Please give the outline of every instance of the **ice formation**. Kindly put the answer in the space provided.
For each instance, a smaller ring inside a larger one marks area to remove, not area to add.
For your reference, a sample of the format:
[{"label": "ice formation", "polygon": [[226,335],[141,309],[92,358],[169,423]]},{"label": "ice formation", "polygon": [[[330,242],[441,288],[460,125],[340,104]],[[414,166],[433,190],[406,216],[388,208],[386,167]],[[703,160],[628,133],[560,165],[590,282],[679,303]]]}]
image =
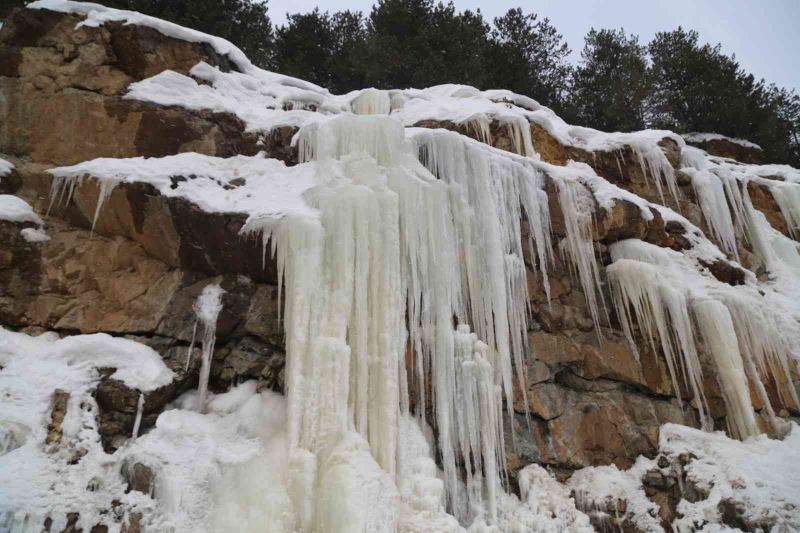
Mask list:
[{"label": "ice formation", "polygon": [[572,274],[579,279],[596,329],[599,335],[600,306],[597,300],[598,296],[605,312],[602,293],[600,289],[601,283],[598,263],[596,258],[592,236],[594,204],[595,200],[589,191],[579,181],[559,178],[556,182],[559,194],[559,201],[564,219],[566,232],[566,239],[562,241],[562,251],[570,265]]},{"label": "ice formation", "polygon": [[[728,413],[728,422],[732,434],[744,438],[759,433],[750,396],[748,383],[752,384],[765,406],[774,430],[781,434],[762,382],[774,377],[778,383],[788,374],[791,349],[784,339],[796,335],[796,326],[783,322],[776,312],[770,308],[759,293],[745,288],[737,289],[692,271],[691,261],[680,254],[635,240],[619,241],[611,246],[612,263],[607,270],[617,311],[626,334],[632,341],[634,320],[638,323],[640,331],[653,350],[658,346],[664,354],[676,393],[680,396],[678,377],[682,376],[695,401],[703,426],[708,428],[708,410],[703,389],[701,365],[697,346],[702,342],[712,359]],[[796,394],[792,392],[781,400],[797,406]]]},{"label": "ice formation", "polygon": [[[235,62],[240,72],[227,72],[200,62],[187,77],[169,70],[131,85],[125,98],[236,114],[253,133],[291,125],[300,160],[293,168],[264,156],[219,158],[187,153],[161,158],[101,159],[55,169],[51,202],[70,201],[79,186],[91,183],[98,189],[95,202],[82,206],[100,229],[104,205],[117,188],[147,182],[166,197],[183,197],[208,212],[247,214],[243,235],[256,234],[278,264],[287,352],[286,399],[244,383],[219,396],[207,391],[223,291],[217,284],[205,287],[194,308],[203,329],[199,391],[188,393],[158,417],[155,428],[131,441],[118,458],[148,461],[165,468],[152,493],[162,512],[156,527],[186,531],[263,530],[313,532],[461,531],[469,524],[473,532],[591,530],[585,510],[625,492],[639,527],[660,530],[650,502],[633,476],[645,461],[626,474],[611,467],[572,476],[578,502],[542,468],[533,464],[519,472],[520,499],[506,490],[505,417],[514,423],[514,380],[524,397],[529,356],[526,245],[549,300],[548,268],[554,256],[545,179],[555,187],[565,225],[560,251],[583,290],[597,334],[610,302],[632,344],[640,334],[654,352],[663,352],[676,395],[686,388],[705,428],[713,427],[703,383],[703,365],[713,366],[726,404],[730,433],[740,438],[755,437],[759,427],[748,389],[752,384],[776,433],[783,433],[763,383],[788,377],[798,335],[796,317],[781,315],[800,291],[791,284],[800,270],[796,243],[774,231],[753,205],[746,185],[751,181],[769,187],[794,237],[800,220],[797,177],[788,169],[738,166],[687,147],[671,132],[606,133],[567,125],[550,110],[514,93],[453,85],[397,91],[364,90],[338,96],[310,83],[257,69],[230,43],[138,14],[60,0],[41,0],[30,6],[84,14],[89,27],[116,20],[149,26],[169,36],[209,44]],[[537,159],[530,125],[544,127],[559,143],[592,152],[631,153],[660,197],[679,198],[675,172],[658,143],[668,137],[683,149],[682,169],[689,174],[710,233],[728,255],[739,260],[739,240],[745,239],[768,271],[770,283],[760,283],[750,274],[740,288],[715,281],[703,265],[724,256],[681,216],[613,186],[582,163],[553,168]],[[1,381],[33,366],[22,353],[31,351],[79,376],[68,384],[77,404],[97,381],[92,369],[108,364],[117,368],[114,376],[140,392],[133,435],[138,436],[147,393],[172,379],[155,353],[106,336],[28,337],[0,330],[12,349],[0,344]],[[593,235],[596,207],[609,209],[620,199],[635,203],[648,221],[655,215],[684,226],[691,249],[680,253],[633,239],[612,244],[607,272],[612,298],[606,303]],[[4,420],[2,452],[38,454],[44,397],[23,406],[38,426]],[[464,125],[479,142],[453,132],[412,127],[428,120]],[[488,147],[495,126],[506,128],[514,154]],[[11,509],[24,497],[41,497],[41,487],[29,484],[0,504]],[[112,469],[94,442],[89,471],[107,474]],[[12,528],[43,517],[1,517]],[[779,390],[783,403],[799,406],[796,392]],[[185,366],[189,369],[197,328],[195,324]],[[110,507],[98,497],[92,508]],[[523,241],[523,219],[531,237]],[[171,176],[191,176],[175,184]]]},{"label": "ice formation", "polygon": [[219,314],[222,309],[222,298],[225,291],[218,284],[213,284],[205,286],[193,307],[197,317],[197,321],[193,327],[193,338],[187,356],[187,368],[194,343],[194,338],[197,327],[197,322],[201,323],[203,327],[201,366],[199,380],[198,408],[201,412],[205,412],[208,389],[208,384],[216,338],[216,325]]},{"label": "ice formation", "polygon": [[387,115],[390,113],[392,105],[390,95],[385,91],[372,88],[360,91],[350,104],[353,113],[360,115],[380,114]]}]

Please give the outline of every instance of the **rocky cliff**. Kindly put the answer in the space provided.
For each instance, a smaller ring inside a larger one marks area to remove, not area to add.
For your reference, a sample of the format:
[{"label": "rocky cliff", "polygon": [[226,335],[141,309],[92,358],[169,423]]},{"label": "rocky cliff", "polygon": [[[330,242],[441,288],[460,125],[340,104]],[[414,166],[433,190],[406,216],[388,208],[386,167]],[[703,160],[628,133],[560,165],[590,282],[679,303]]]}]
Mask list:
[{"label": "rocky cliff", "polygon": [[[760,501],[745,490],[753,478],[702,478],[702,467],[729,446],[773,446],[775,459],[798,453],[796,429],[800,310],[794,303],[800,262],[800,171],[777,165],[759,165],[757,150],[714,138],[686,139],[668,132],[609,134],[566,125],[549,110],[513,93],[449,86],[423,90],[365,91],[339,96],[302,81],[256,70],[230,44],[146,17],[50,0],[12,13],[0,31],[0,199],[0,319],[5,345],[0,352],[0,388],[20,415],[0,420],[0,475],[16,493],[0,496],[0,529],[63,531],[238,529],[223,496],[179,489],[195,482],[239,487],[259,485],[235,468],[257,453],[238,449],[258,436],[232,428],[193,430],[237,416],[236,390],[285,410],[278,392],[289,398],[289,447],[318,454],[317,476],[339,490],[322,465],[366,452],[390,477],[355,474],[375,494],[391,493],[398,515],[379,530],[438,531],[459,529],[513,531],[618,527],[627,531],[690,530],[717,523],[746,530],[800,527],[799,501]],[[137,385],[120,371],[133,363],[105,354],[123,347],[74,348],[74,354],[104,353],[84,385],[70,388],[70,378],[35,379],[15,357],[51,351],[33,343],[49,333],[52,345],[98,333],[139,344],[161,357],[168,379]],[[488,392],[476,392],[478,429],[460,415],[472,408],[454,369],[452,406],[447,406],[440,340],[429,332],[447,323],[454,346],[470,341],[466,358],[491,370]],[[316,503],[306,519],[295,501],[309,496],[289,481],[294,513],[284,524],[264,511],[275,531],[377,531],[372,515],[354,510],[337,526],[331,508],[350,502]],[[300,255],[301,239],[319,238],[286,225],[306,214],[293,191],[299,190],[325,232],[319,255]],[[319,338],[343,337],[349,360],[333,369],[340,347],[319,344],[302,356],[299,331],[327,309]],[[198,297],[210,285],[222,287],[221,311],[204,343]],[[360,442],[332,452],[317,442],[338,416]],[[432,464],[412,465],[406,418],[419,421]],[[48,472],[78,480],[46,487],[10,484],[13,477]],[[177,454],[197,454],[194,473],[170,467],[170,445]],[[322,174],[360,183],[309,194]],[[46,401],[46,412],[25,420],[28,387]],[[206,381],[216,405],[191,407],[192,390]],[[438,490],[404,477],[404,467],[446,485]],[[340,287],[324,265],[338,262],[351,272]],[[474,478],[485,478],[478,497],[454,495]],[[748,442],[683,430],[665,423],[721,431]],[[394,350],[401,367],[380,370],[379,354]],[[27,216],[12,216],[9,198],[22,199],[32,208]],[[361,349],[358,328],[384,320],[384,333],[365,333]],[[361,224],[380,229],[348,239],[341,234]],[[497,458],[500,496],[494,494],[489,464]],[[430,246],[431,269],[409,250]],[[302,290],[331,277],[329,293]],[[174,412],[194,409],[202,420],[178,420]],[[326,389],[350,373],[351,390]],[[293,436],[292,409],[308,419]],[[431,233],[425,225],[452,224],[452,233]],[[370,157],[368,164],[348,153],[354,144]],[[425,194],[410,190],[425,179],[433,183]],[[393,306],[404,325],[381,310]],[[780,493],[783,476],[766,483]],[[440,195],[435,180],[455,187]],[[343,411],[329,408],[343,394]],[[302,281],[304,268],[319,280]]]}]

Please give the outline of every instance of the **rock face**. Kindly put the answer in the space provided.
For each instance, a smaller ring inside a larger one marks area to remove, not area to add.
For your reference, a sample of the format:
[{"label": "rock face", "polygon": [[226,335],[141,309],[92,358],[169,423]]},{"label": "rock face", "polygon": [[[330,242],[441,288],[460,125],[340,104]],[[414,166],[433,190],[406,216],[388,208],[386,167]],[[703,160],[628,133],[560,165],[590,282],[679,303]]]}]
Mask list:
[{"label": "rock face", "polygon": [[[211,390],[222,391],[243,380],[256,379],[261,387],[283,390],[284,351],[276,264],[263,258],[261,243],[241,237],[244,215],[207,213],[183,199],[163,197],[150,185],[126,184],[116,187],[94,219],[100,192],[97,182],[88,177],[77,185],[68,203],[55,196],[47,169],[100,157],[152,157],[192,151],[215,156],[251,155],[261,150],[290,164],[297,163],[297,149],[291,145],[294,128],[278,128],[260,139],[247,132],[239,119],[230,115],[159,106],[123,98],[128,84],[168,69],[187,74],[200,60],[230,71],[234,65],[205,45],[176,40],[145,27],[109,23],[99,28],[77,27],[80,18],[44,10],[15,10],[0,31],[0,156],[16,164],[15,173],[0,180],[0,192],[17,194],[47,218],[49,241],[32,243],[19,236],[20,224],[0,222],[0,325],[25,331],[53,330],[63,334],[102,332],[134,339],[155,349],[176,374],[173,383],[145,395],[141,431],[151,427],[167,404],[198,383],[199,350],[188,354],[195,318],[192,306],[205,285],[219,282],[225,291],[211,373]],[[690,391],[680,391],[684,404],[680,408],[663,355],[642,342],[630,347],[611,308],[601,313],[600,330],[595,329],[582,288],[559,257],[550,270],[550,300],[534,267],[535,260],[527,255],[529,305],[531,310],[526,391],[515,390],[515,439],[507,439],[510,472],[532,462],[544,463],[564,478],[577,468],[608,463],[628,468],[639,455],[656,453],[660,425],[669,422],[698,426]],[[621,200],[609,212],[595,205],[594,246],[604,265],[609,263],[608,245],[633,237],[678,251],[690,246],[682,226],[664,220],[656,210],[647,221],[636,204]],[[629,146],[618,152],[589,152],[559,144],[544,128],[531,124],[531,138],[541,158],[556,165],[581,160],[611,182],[655,202],[661,202]],[[97,387],[98,423],[104,448],[110,453],[126,443],[133,429],[139,393],[106,376]],[[665,200],[702,229],[706,229],[690,183],[679,179],[680,201]],[[650,496],[663,504],[665,524],[674,511],[674,480],[654,476],[647,481]],[[752,190],[753,203],[780,232],[788,233],[779,209],[767,191]],[[53,392],[53,406],[47,442],[59,444],[67,400],[59,390]],[[556,248],[565,237],[564,220],[553,183],[547,185]],[[743,283],[743,269],[722,260],[706,266],[719,280],[732,284]],[[150,492],[154,473],[138,463],[129,468],[130,490]],[[714,426],[724,430],[726,418],[720,393],[707,374]],[[492,124],[492,145],[508,151],[514,146],[504,127]],[[478,134],[462,124],[427,121],[416,126],[447,128],[475,138]],[[681,147],[667,138],[660,143],[669,161],[677,168]],[[749,161],[755,156],[713,146],[704,148]],[[131,516],[127,531],[138,531],[138,518]],[[721,510],[737,525],[735,509]],[[530,422],[525,418],[525,396],[530,407]]]},{"label": "rock face", "polygon": [[762,150],[753,145],[749,145],[719,136],[719,138],[712,138],[700,140],[689,138],[686,143],[700,148],[712,155],[733,159],[746,164],[761,164],[763,161],[763,155]]}]

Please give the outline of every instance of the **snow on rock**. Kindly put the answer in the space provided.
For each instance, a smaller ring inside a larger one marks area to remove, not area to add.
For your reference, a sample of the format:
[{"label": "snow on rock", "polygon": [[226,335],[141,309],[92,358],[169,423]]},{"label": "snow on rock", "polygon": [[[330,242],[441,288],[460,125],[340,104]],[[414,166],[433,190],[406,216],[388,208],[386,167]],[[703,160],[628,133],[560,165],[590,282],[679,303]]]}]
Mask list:
[{"label": "snow on rock", "polygon": [[[632,522],[637,530],[653,533],[664,532],[658,514],[659,506],[647,497],[642,484],[642,477],[646,471],[653,467],[654,461],[639,457],[633,467],[628,470],[621,470],[615,465],[592,467],[585,468],[574,473],[566,484],[574,493],[577,507],[585,512],[597,514],[600,522],[606,521],[605,515],[612,515],[620,524],[626,520]],[[626,505],[621,509],[618,503],[622,499]]]},{"label": "snow on rock", "polygon": [[1,158],[0,159],[0,178],[9,175],[15,167],[12,163]]},{"label": "snow on rock", "polygon": [[0,194],[0,220],[4,220],[17,223],[29,222],[39,225],[43,225],[42,219],[35,213],[30,205],[21,198],[12,195]]},{"label": "snow on rock", "polygon": [[99,27],[108,22],[116,22],[144,26],[154,29],[167,36],[190,42],[210,44],[217,53],[227,56],[242,69],[252,68],[250,61],[241,50],[225,39],[213,36],[160,19],[136,12],[111,8],[98,4],[65,0],[38,0],[24,6],[29,9],[41,9],[84,16],[85,20],[77,26]]},{"label": "snow on rock", "polygon": [[749,141],[742,139],[727,137],[721,134],[709,133],[688,133],[680,135],[687,142],[700,143],[717,140],[722,140],[748,148],[759,150],[763,149],[758,145]]},{"label": "snow on rock", "polygon": [[[194,153],[184,153],[162,158],[133,158],[123,159],[101,158],[66,167],[58,167],[48,171],[55,177],[51,201],[60,201],[66,195],[67,202],[73,188],[88,176],[101,181],[101,194],[94,217],[96,221],[104,200],[119,183],[141,183],[151,184],[164,196],[185,198],[207,212],[242,212],[250,214],[250,221],[254,223],[259,219],[279,218],[286,215],[313,216],[314,212],[302,198],[302,194],[314,185],[316,175],[328,175],[333,179],[341,173],[337,165],[323,163],[288,167],[282,162],[261,156],[220,158]],[[317,167],[325,168],[317,173]],[[242,183],[235,187],[232,183]],[[173,179],[179,177],[192,179]]]},{"label": "snow on rock", "polygon": [[678,504],[678,512],[682,515],[672,524],[677,530],[687,531],[702,527],[704,523],[718,523],[722,521],[720,503],[727,499],[743,507],[745,521],[756,527],[770,526],[777,531],[792,531],[800,529],[800,462],[800,428],[792,423],[790,434],[782,441],[769,439],[763,434],[742,442],[728,438],[723,432],[707,433],[683,426],[667,424],[660,429],[660,450],[674,462],[681,456],[691,458],[683,468],[689,481],[709,494],[706,498],[694,502],[684,499]]},{"label": "snow on rock", "polygon": [[[542,533],[558,533],[566,531],[577,533],[589,533],[594,531],[587,515],[577,509],[568,487],[560,483],[546,470],[538,464],[530,464],[519,471],[518,476],[520,486],[521,500],[517,499],[515,495],[504,495],[504,500],[501,506],[505,510],[502,520],[496,531],[504,531]],[[470,531],[481,532],[481,528],[473,527]]]},{"label": "snow on rock", "polygon": [[[140,500],[135,493],[125,498],[123,482],[109,457],[102,450],[96,424],[97,408],[92,392],[100,378],[98,368],[116,368],[112,378],[122,380],[127,386],[145,392],[169,384],[173,375],[153,350],[136,342],[103,334],[79,335],[59,339],[53,332],[34,337],[0,328],[0,473],[0,530],[39,530],[47,516],[53,517],[55,529],[63,529],[67,513],[81,508],[80,525],[86,529],[103,520],[102,514],[108,511],[115,495],[134,505]],[[66,414],[61,426],[61,441],[66,444],[53,450],[46,443],[52,394],[57,388],[68,394]],[[82,455],[79,466],[70,466],[70,458],[76,454]]]}]

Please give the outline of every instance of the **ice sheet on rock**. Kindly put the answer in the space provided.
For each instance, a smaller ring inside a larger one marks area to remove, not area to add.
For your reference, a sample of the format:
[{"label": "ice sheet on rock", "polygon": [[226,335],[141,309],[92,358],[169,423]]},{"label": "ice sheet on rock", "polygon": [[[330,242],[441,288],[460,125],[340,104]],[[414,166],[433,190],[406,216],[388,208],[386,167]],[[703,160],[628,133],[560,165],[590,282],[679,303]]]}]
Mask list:
[{"label": "ice sheet on rock", "polygon": [[[797,312],[786,298],[785,290],[757,283],[754,278],[747,278],[744,285],[732,286],[718,281],[708,274],[697,261],[703,259],[633,240],[616,242],[610,248],[613,263],[607,269],[615,302],[626,335],[632,339],[632,322],[636,321],[642,334],[654,350],[658,347],[664,353],[676,392],[680,375],[692,392],[702,420],[707,412],[697,345],[702,341],[715,370],[726,403],[732,435],[742,438],[757,433],[747,381],[753,386],[768,415],[774,432],[781,433],[763,384],[773,379],[777,382],[786,382],[798,335]],[[795,392],[791,391],[780,395],[786,405],[798,405]],[[689,318],[694,317],[695,329]]]},{"label": "ice sheet on rock", "polygon": [[42,219],[35,213],[30,205],[23,199],[13,195],[0,194],[0,220],[4,220],[17,223],[29,222],[39,225],[43,225]]},{"label": "ice sheet on rock", "polygon": [[[566,238],[561,242],[562,251],[571,269],[571,273],[579,280],[583,288],[586,301],[596,330],[599,335],[600,305],[605,309],[601,287],[600,273],[592,237],[594,210],[594,197],[580,182],[569,179],[557,179],[556,184],[558,189],[559,201],[564,219],[566,232]],[[601,299],[598,305],[598,294]]]},{"label": "ice sheet on rock", "polygon": [[404,129],[400,123],[381,115],[363,116],[344,115],[321,123],[313,123],[301,129],[297,135],[300,162],[330,159],[338,159],[349,154],[365,154],[371,156],[382,166],[398,166],[403,149]]},{"label": "ice sheet on rock", "polygon": [[800,240],[800,184],[796,183],[769,183],[768,187],[783,216],[790,234],[793,239]]},{"label": "ice sheet on rock", "polygon": [[693,186],[704,217],[708,225],[712,235],[725,251],[738,261],[739,257],[734,224],[728,204],[723,181],[716,176],[689,167],[682,170],[691,177]]}]

